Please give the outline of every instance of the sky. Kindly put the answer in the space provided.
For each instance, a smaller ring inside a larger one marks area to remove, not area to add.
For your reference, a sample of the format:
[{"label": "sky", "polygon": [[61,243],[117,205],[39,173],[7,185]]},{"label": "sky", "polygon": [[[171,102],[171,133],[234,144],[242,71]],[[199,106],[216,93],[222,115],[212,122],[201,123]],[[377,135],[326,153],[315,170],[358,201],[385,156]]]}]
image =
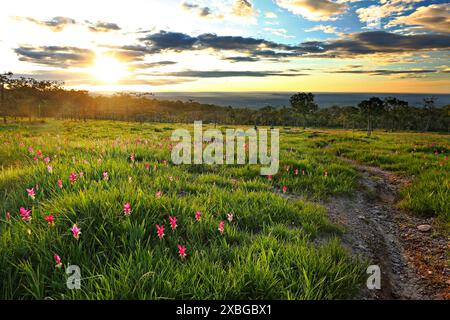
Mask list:
[{"label": "sky", "polygon": [[285,91],[338,92],[445,93],[450,93],[450,2],[438,0],[266,0],[126,0],[58,0],[14,0],[1,5],[0,17],[0,73],[10,71],[19,76],[62,81],[66,87],[94,91],[195,92]]}]

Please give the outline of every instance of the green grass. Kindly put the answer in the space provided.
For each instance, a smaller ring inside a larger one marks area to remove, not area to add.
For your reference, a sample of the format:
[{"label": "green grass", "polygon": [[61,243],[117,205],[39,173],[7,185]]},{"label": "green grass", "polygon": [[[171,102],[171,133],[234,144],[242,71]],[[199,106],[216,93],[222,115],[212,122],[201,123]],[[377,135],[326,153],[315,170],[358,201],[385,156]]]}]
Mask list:
[{"label": "green grass", "polygon": [[395,172],[411,179],[412,183],[401,190],[402,200],[399,204],[403,209],[422,216],[437,216],[446,227],[450,227],[450,163],[448,159],[450,155],[449,134],[423,133],[390,133],[378,132],[371,138],[364,137],[363,133],[338,132],[330,132],[331,136],[335,135],[339,137],[329,137],[329,141],[333,140],[333,145],[330,151],[336,155],[351,158],[367,164]]},{"label": "green grass", "polygon": [[[403,207],[442,216],[448,215],[448,177],[448,162],[442,168],[433,166],[434,184],[428,184],[430,177],[421,178],[421,170],[415,171],[404,163],[405,159],[418,168],[423,164],[422,154],[429,151],[406,152],[416,141],[416,136],[424,143],[444,143],[446,135],[375,135],[371,140],[361,134],[341,131],[281,131],[280,172],[270,180],[259,175],[259,166],[219,166],[171,165],[170,158],[170,130],[187,125],[145,124],[105,121],[76,122],[47,120],[47,123],[0,126],[0,163],[2,167],[0,174],[0,298],[7,299],[177,299],[349,299],[364,283],[365,262],[353,260],[339,243],[341,229],[327,221],[326,210],[314,201],[338,194],[351,194],[357,187],[357,172],[348,164],[338,159],[337,154],[418,176],[417,181],[404,191]],[[55,268],[54,253],[60,255],[65,268],[72,263],[80,266],[82,275],[82,290],[67,290],[65,269]],[[30,146],[51,158],[52,174],[42,160],[34,161],[28,150]],[[18,211],[21,206],[32,210],[32,222],[21,221]],[[233,222],[226,222],[224,234],[219,234],[218,225],[228,212],[234,212]],[[288,200],[277,192],[284,184],[290,193],[297,194],[296,200]],[[75,222],[81,229],[81,237],[76,241],[69,230]],[[390,139],[401,139],[400,153],[394,156]],[[160,241],[157,236],[155,224],[164,224],[166,236]],[[178,255],[177,244],[187,245],[187,257],[184,261]],[[168,215],[178,216],[178,229],[170,230]],[[37,186],[36,200],[29,198],[25,189]],[[70,172],[85,173],[74,183],[69,183]],[[122,207],[128,201],[132,206],[131,216],[124,216]],[[55,226],[49,226],[43,217],[49,214],[55,214]],[[203,213],[201,221],[194,220],[197,209]],[[432,196],[423,198],[423,191],[428,188]],[[108,171],[109,181],[104,181],[101,174]],[[4,219],[6,212],[11,212],[11,222]],[[130,153],[135,153],[136,163],[130,161]],[[58,179],[63,180],[63,189],[58,188]],[[162,191],[162,198],[154,196],[157,191]]]}]

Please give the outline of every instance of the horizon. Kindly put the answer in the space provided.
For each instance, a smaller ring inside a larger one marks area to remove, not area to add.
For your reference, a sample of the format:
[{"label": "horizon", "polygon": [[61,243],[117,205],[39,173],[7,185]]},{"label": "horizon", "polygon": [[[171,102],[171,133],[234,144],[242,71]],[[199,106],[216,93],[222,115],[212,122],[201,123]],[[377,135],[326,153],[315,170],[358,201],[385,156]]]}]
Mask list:
[{"label": "horizon", "polygon": [[[145,97],[151,99],[175,101],[180,100],[186,102],[190,100],[203,104],[210,104],[223,107],[244,108],[262,108],[268,106],[276,108],[281,108],[289,106],[289,97],[297,92],[292,91],[282,92],[273,92],[269,91],[261,92],[224,92],[155,92],[144,94]],[[343,92],[312,92],[315,96],[315,100],[320,108],[328,108],[334,106],[344,107],[349,106],[357,106],[360,102],[373,96],[377,96],[382,99],[390,97],[394,97],[408,102],[410,106],[419,107],[423,106],[423,99],[430,97],[436,98],[435,102],[437,107],[444,107],[450,104],[450,94],[410,93],[387,93],[353,92],[349,93]],[[90,92],[92,96],[111,96],[118,93],[114,92],[105,93]],[[126,92],[130,95],[134,92]]]},{"label": "horizon", "polygon": [[3,34],[0,40],[0,73],[12,71],[21,76],[62,81],[67,89],[80,89],[92,92],[272,92],[363,93],[415,94],[419,91],[424,94],[450,94],[449,66],[450,42],[449,26],[450,4],[443,0],[388,0],[384,1],[348,0],[293,1],[289,0],[261,1],[239,0],[214,1],[210,0],[128,1],[125,11],[121,2],[92,1],[64,2],[45,0],[39,2],[20,0],[4,6],[0,15],[0,26],[9,32]]}]

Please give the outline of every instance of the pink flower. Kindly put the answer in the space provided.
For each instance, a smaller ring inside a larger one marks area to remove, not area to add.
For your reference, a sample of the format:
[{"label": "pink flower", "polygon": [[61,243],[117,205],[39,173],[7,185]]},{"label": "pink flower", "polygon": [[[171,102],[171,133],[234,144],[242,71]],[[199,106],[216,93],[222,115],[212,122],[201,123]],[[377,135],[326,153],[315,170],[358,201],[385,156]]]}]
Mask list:
[{"label": "pink flower", "polygon": [[54,216],[50,214],[51,215],[46,216],[45,219],[48,223],[49,225],[54,226]]},{"label": "pink flower", "polygon": [[50,161],[50,158],[49,157],[45,157],[44,160],[44,161],[47,165]]},{"label": "pink flower", "polygon": [[195,219],[198,221],[202,220],[201,219],[201,215],[202,215],[200,211],[197,211],[195,215]]},{"label": "pink flower", "polygon": [[47,171],[50,173],[54,172],[53,171],[53,167],[49,165],[47,167]]},{"label": "pink flower", "polygon": [[173,217],[169,216],[170,223],[172,231],[173,229],[174,231],[177,227],[177,217],[175,216]]},{"label": "pink flower", "polygon": [[33,148],[31,146],[28,148],[28,152],[31,154],[35,153],[34,152]]},{"label": "pink flower", "polygon": [[285,193],[287,192],[287,188],[284,184],[282,187],[282,192]]},{"label": "pink flower", "polygon": [[130,155],[130,160],[133,162],[135,162],[135,155],[136,154],[132,153]]},{"label": "pink flower", "polygon": [[299,170],[297,169],[295,169],[295,175],[297,176],[299,174]]},{"label": "pink flower", "polygon": [[6,212],[6,220],[9,221],[11,220],[11,217],[10,212]]},{"label": "pink flower", "polygon": [[182,246],[178,244],[178,246],[179,256],[183,259],[187,258],[186,257],[186,246],[184,245]]},{"label": "pink flower", "polygon": [[162,194],[162,193],[163,192],[159,191],[155,193],[155,197],[157,198],[161,198]]},{"label": "pink flower", "polygon": [[43,155],[41,150],[38,150],[36,153],[37,156],[41,158],[42,158]]},{"label": "pink flower", "polygon": [[102,173],[103,177],[103,180],[108,181],[109,180],[109,176],[107,171],[106,171]]},{"label": "pink flower", "polygon": [[20,210],[20,214],[22,218],[23,221],[30,222],[32,218],[31,215],[31,210],[26,210],[26,209],[22,207],[18,210]]},{"label": "pink flower", "polygon": [[164,236],[164,225],[159,226],[157,223],[156,226],[157,232],[159,239],[162,239]]},{"label": "pink flower", "polygon": [[220,221],[218,228],[218,232],[219,230],[220,234],[223,234],[224,230],[225,221],[224,223],[224,221]]},{"label": "pink flower", "polygon": [[73,183],[77,181],[77,174],[73,172],[72,172],[69,177],[70,182]]},{"label": "pink flower", "polygon": [[78,227],[75,223],[71,229],[72,235],[73,233],[74,238],[78,240],[79,238],[80,233],[81,235],[81,228],[78,228]]},{"label": "pink flower", "polygon": [[34,188],[30,188],[32,189],[26,189],[27,192],[29,197],[34,200],[35,198],[35,193]]},{"label": "pink flower", "polygon": [[56,265],[55,266],[56,268],[60,268],[62,265],[62,261],[59,255],[55,254],[54,257]]},{"label": "pink flower", "polygon": [[267,177],[269,181],[272,181],[272,175],[268,175]]},{"label": "pink flower", "polygon": [[61,179],[59,179],[58,182],[58,186],[61,190],[63,187],[63,183]]},{"label": "pink flower", "polygon": [[230,222],[232,222],[234,216],[233,213],[232,214],[231,212],[227,214],[227,220]]},{"label": "pink flower", "polygon": [[34,156],[36,157],[33,157],[33,159],[36,163],[38,161],[38,157]]},{"label": "pink flower", "polygon": [[131,205],[130,203],[126,203],[125,205],[124,203],[123,210],[124,214],[127,216],[129,216],[131,214],[132,208],[131,210]]},{"label": "pink flower", "polygon": [[80,172],[79,174],[80,178],[84,177],[84,172]]}]

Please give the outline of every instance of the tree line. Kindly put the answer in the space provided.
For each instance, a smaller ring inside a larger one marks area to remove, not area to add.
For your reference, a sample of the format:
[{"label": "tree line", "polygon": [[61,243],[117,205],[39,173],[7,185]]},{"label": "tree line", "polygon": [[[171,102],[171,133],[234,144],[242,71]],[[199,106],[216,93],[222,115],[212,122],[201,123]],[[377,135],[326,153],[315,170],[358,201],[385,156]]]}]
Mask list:
[{"label": "tree line", "polygon": [[436,99],[432,97],[423,100],[423,107],[413,107],[406,102],[393,97],[382,99],[375,97],[362,101],[356,106],[335,106],[319,109],[312,93],[297,93],[290,98],[288,106],[277,108],[270,106],[258,109],[225,107],[209,104],[203,104],[193,101],[180,101],[160,100],[146,94],[118,93],[110,96],[100,95],[93,95],[84,90],[69,90],[64,88],[62,82],[21,77],[16,79],[11,73],[0,74],[0,115],[6,124],[8,117],[28,117],[30,121],[47,117],[82,120],[93,119],[103,119],[144,122],[169,122],[190,123],[196,120],[201,120],[206,123],[282,126],[323,127],[351,129],[367,129],[369,136],[374,129],[382,129],[391,131],[400,130],[431,131],[450,131],[450,105],[440,108],[436,107]]}]

